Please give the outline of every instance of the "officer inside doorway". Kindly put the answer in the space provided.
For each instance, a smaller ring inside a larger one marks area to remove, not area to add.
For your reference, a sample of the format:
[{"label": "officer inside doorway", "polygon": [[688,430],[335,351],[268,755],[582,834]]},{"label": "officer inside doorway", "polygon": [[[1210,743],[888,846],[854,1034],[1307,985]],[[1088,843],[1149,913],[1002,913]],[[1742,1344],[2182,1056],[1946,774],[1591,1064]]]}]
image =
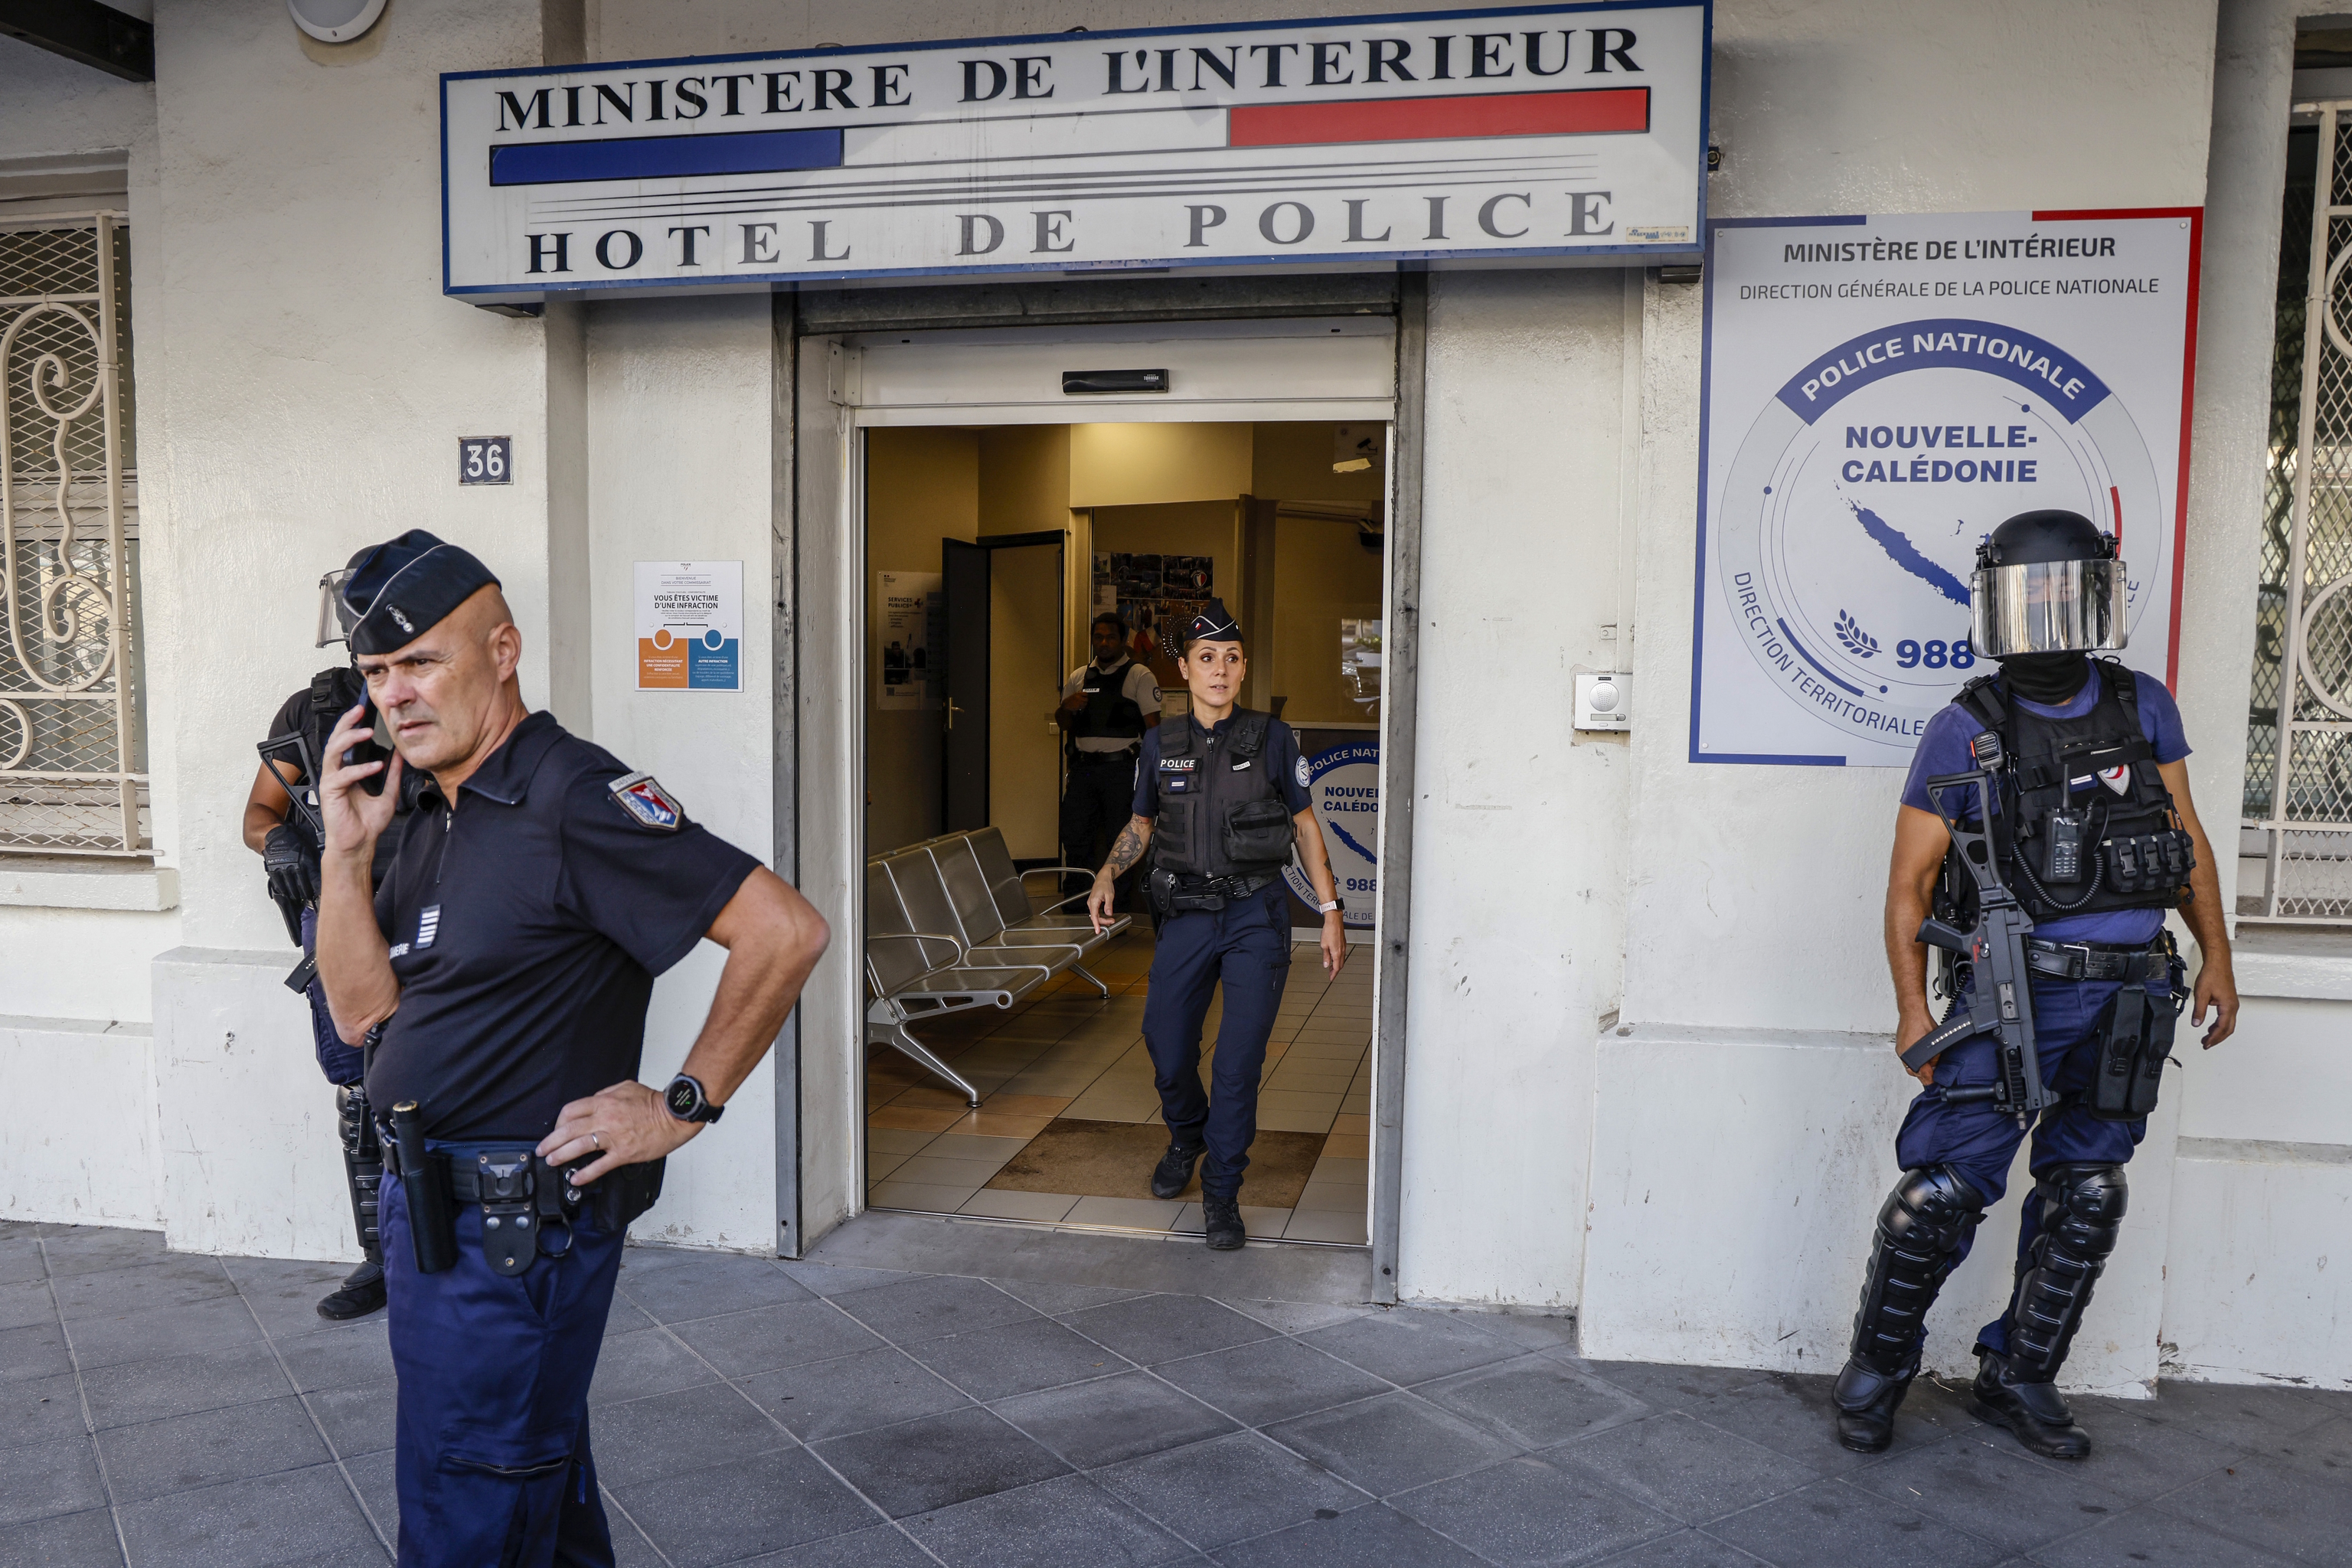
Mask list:
[{"label": "officer inside doorway", "polygon": [[[1117,614],[1097,614],[1089,628],[1092,658],[1068,677],[1055,718],[1068,738],[1067,774],[1059,823],[1066,867],[1098,868],[1128,815],[1135,789],[1134,766],[1148,723],[1157,723],[1161,692],[1150,669],[1129,655],[1124,624]],[[1118,905],[1131,908],[1134,877],[1131,871],[1117,883]]]},{"label": "officer inside doorway", "polygon": [[[1971,681],[1927,725],[1901,799],[1886,896],[1885,937],[1899,1012],[1895,1046],[1922,1084],[1895,1140],[1900,1176],[1880,1212],[1848,1361],[1832,1389],[1837,1436],[1844,1447],[1871,1454],[1890,1447],[1895,1414],[1919,1367],[1927,1311],[2006,1186],[2014,1153],[2031,1128],[2032,1190],[2024,1197],[2011,1298],[2002,1315],[1979,1331],[1972,1410],[2045,1458],[2082,1459],[2091,1443],[2054,1386],[2126,1211],[2125,1165],[2143,1136],[2183,999],[2210,1047],[2231,1035],[2239,1007],[2212,849],[2192,807],[2180,714],[2164,685],[2089,653],[2124,647],[2125,569],[2114,540],[2076,512],[2041,510],[2008,519],[1979,550],[1972,587],[1974,641],[2000,670]],[[1940,989],[1954,999],[1941,1026],[1930,1016],[1927,941],[1966,950]],[[2192,994],[2163,922],[2178,906],[2202,952]],[[2021,990],[2047,1105],[2033,1106],[2014,1000]],[[1990,823],[1972,805],[1990,773]],[[2020,936],[2005,908],[2011,898],[2032,927]],[[1985,852],[1979,875],[1954,834]]]},{"label": "officer inside doorway", "polygon": [[[1189,715],[1164,718],[1142,738],[1129,820],[1095,880],[1087,906],[1098,931],[1112,915],[1117,879],[1151,854],[1147,894],[1159,929],[1143,1026],[1171,1143],[1150,1177],[1153,1195],[1172,1199],[1187,1186],[1199,1162],[1207,1246],[1221,1250],[1239,1248],[1246,1238],[1238,1202],[1255,1125],[1259,1077],[1290,964],[1289,892],[1280,875],[1296,848],[1323,913],[1319,954],[1328,974],[1336,977],[1347,957],[1341,907],[1306,788],[1306,772],[1293,731],[1276,718],[1234,706],[1248,672],[1242,631],[1217,598],[1185,628],[1181,666],[1192,702]],[[1223,1012],[1206,1092],[1200,1080],[1200,1036],[1213,991],[1223,983]]]}]

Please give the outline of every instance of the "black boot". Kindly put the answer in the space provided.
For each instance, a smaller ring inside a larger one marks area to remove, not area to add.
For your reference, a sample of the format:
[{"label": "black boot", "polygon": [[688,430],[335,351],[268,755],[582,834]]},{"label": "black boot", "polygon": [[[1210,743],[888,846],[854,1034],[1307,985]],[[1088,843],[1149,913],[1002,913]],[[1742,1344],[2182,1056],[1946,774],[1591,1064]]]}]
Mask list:
[{"label": "black boot", "polygon": [[2029,1451],[2049,1458],[2074,1460],[2087,1458],[2091,1446],[2089,1435],[2074,1422],[2069,1407],[2052,1381],[2020,1381],[2016,1365],[2007,1356],[1979,1348],[1979,1370],[1972,1388],[1971,1412],[1984,1421],[2007,1427]]},{"label": "black boot", "polygon": [[370,1256],[350,1273],[338,1289],[319,1300],[315,1310],[324,1319],[339,1321],[363,1317],[384,1308],[387,1295],[383,1270],[377,1259]]},{"label": "black boot", "polygon": [[1238,1197],[1223,1197],[1205,1194],[1202,1201],[1207,1246],[1213,1249],[1230,1250],[1241,1248],[1246,1241],[1245,1226],[1239,1213]]},{"label": "black boot", "polygon": [[1876,1454],[1892,1444],[1894,1415],[1917,1371],[1927,1310],[1965,1249],[1984,1208],[1981,1195],[1948,1164],[1906,1172],[1880,1209],[1871,1260],[1856,1317],[1850,1357],[1832,1393],[1837,1441],[1853,1451]]},{"label": "black boot", "polygon": [[1851,1358],[1833,1384],[1832,1396],[1837,1438],[1843,1447],[1865,1455],[1883,1452],[1891,1446],[1895,1415],[1916,1375],[1916,1363],[1900,1375],[1885,1375]]},{"label": "black boot", "polygon": [[1205,1144],[1182,1145],[1172,1142],[1156,1167],[1150,1179],[1150,1191],[1155,1198],[1165,1200],[1176,1198],[1191,1183],[1194,1167],[1205,1151]]}]

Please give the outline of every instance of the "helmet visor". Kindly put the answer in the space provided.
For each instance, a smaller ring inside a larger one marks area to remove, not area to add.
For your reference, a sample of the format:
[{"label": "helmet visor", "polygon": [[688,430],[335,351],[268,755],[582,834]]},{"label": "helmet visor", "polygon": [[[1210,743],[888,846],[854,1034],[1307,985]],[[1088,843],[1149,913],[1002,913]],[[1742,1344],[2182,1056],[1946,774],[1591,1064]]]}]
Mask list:
[{"label": "helmet visor", "polygon": [[326,574],[319,582],[320,595],[315,646],[324,647],[335,643],[348,643],[351,631],[358,617],[344,600],[341,591],[345,581],[352,574],[348,568]]},{"label": "helmet visor", "polygon": [[1975,650],[1979,657],[1998,658],[2032,653],[2116,650],[2126,647],[2126,564],[2119,560],[2081,560],[2014,564],[1977,570],[1972,577],[1971,605]]}]

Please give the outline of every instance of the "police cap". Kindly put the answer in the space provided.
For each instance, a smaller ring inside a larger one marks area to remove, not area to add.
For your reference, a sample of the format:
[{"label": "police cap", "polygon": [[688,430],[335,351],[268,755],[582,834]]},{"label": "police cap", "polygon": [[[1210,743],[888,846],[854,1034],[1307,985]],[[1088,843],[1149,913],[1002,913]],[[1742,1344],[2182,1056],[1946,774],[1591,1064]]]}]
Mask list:
[{"label": "police cap", "polygon": [[481,587],[500,585],[499,581],[477,556],[423,530],[414,530],[353,554],[341,587],[343,597],[355,617],[348,640],[354,655],[381,655],[404,646],[439,622]]}]

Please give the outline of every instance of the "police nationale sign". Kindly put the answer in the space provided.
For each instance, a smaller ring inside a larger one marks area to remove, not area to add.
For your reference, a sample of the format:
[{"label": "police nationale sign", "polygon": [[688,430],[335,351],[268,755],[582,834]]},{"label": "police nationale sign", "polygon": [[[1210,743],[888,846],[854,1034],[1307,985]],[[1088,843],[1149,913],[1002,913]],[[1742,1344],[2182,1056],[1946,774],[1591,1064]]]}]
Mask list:
[{"label": "police nationale sign", "polygon": [[1700,542],[1691,758],[1696,761],[1906,766],[1927,721],[1982,664],[1969,642],[1969,580],[1979,542],[2005,517],[2039,508],[2076,510],[2117,534],[2129,572],[2127,664],[2170,681],[2173,670],[2200,217],[2187,210],[1718,221],[1709,226]]},{"label": "police nationale sign", "polygon": [[1702,217],[1708,5],[1636,0],[1622,5],[1546,6],[1036,37],[443,76],[445,287],[454,294],[535,297],[550,290],[940,273],[1696,252]]},{"label": "police nationale sign", "polygon": [[[1375,741],[1336,746],[1298,763],[1322,835],[1328,862],[1344,907],[1343,924],[1370,930],[1375,922],[1378,864],[1380,792],[1379,746]],[[1283,873],[1294,894],[1311,908],[1320,901],[1302,868],[1295,860]]]}]

